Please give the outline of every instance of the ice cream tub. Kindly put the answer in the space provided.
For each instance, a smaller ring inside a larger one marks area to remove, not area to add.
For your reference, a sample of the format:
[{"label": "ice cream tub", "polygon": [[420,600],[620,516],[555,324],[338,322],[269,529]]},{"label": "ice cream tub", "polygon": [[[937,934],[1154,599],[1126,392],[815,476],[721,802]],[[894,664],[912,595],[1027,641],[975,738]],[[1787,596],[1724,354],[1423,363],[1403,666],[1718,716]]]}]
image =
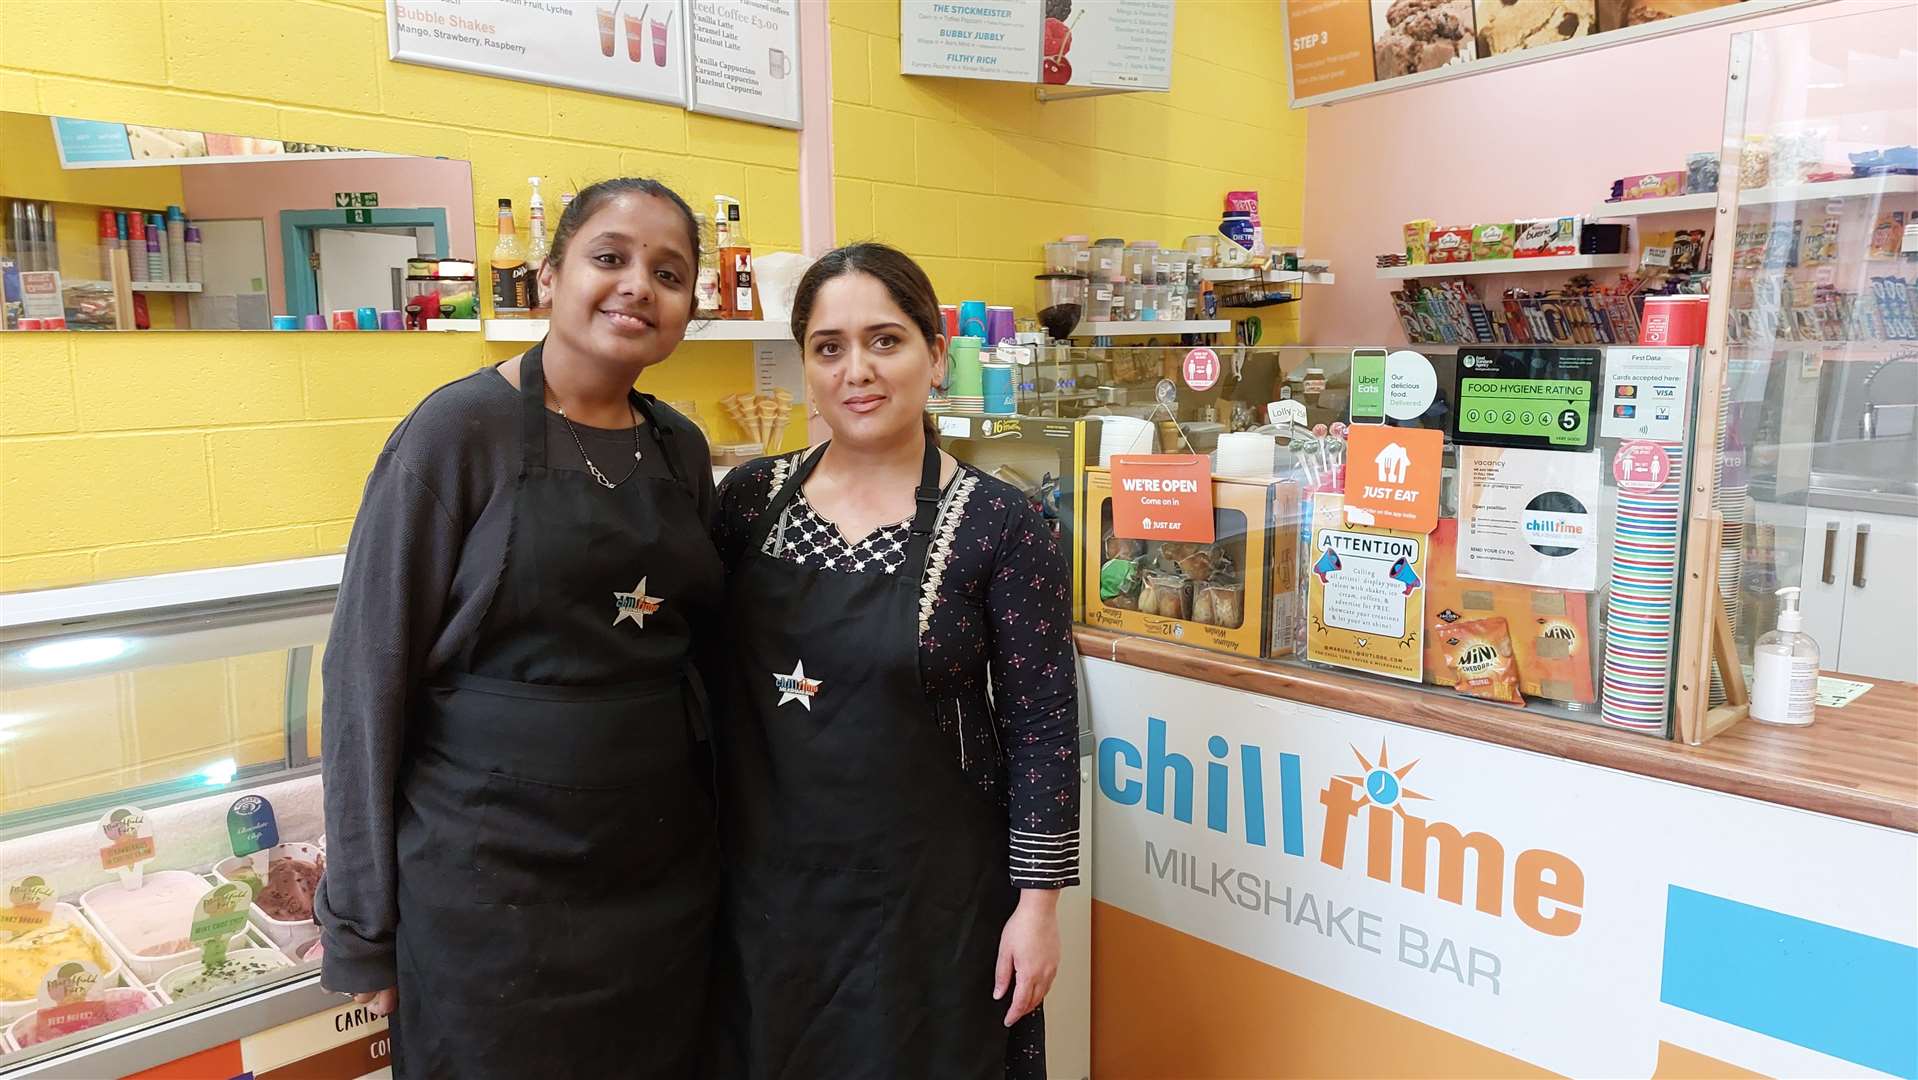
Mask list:
[{"label": "ice cream tub", "polygon": [[156,988],[174,1002],[178,1002],[246,984],[266,974],[292,966],[292,962],[278,950],[263,948],[241,948],[228,953],[226,959],[210,969],[197,959],[169,970],[157,980]]},{"label": "ice cream tub", "polygon": [[[313,897],[324,869],[324,853],[318,845],[294,842],[277,845],[267,851],[268,870],[264,878],[265,889],[256,891],[250,913],[251,921],[277,946],[295,956],[321,933],[313,918]],[[237,856],[222,860],[214,866],[214,874],[221,882],[241,881],[235,874],[251,864],[251,858]]]},{"label": "ice cream tub", "polygon": [[[106,989],[101,995],[108,1007],[107,1016],[101,1023],[106,1023],[157,1009],[166,1002],[163,997],[143,987]],[[15,1052],[51,1040],[54,1036],[42,1034],[39,1030],[39,1017],[31,1012],[13,1020],[7,1028],[2,1042],[6,1051]]]},{"label": "ice cream tub", "polygon": [[39,981],[58,964],[82,960],[91,961],[102,973],[98,985],[113,988],[122,985],[125,968],[120,957],[113,952],[75,906],[63,903],[52,904],[52,917],[47,925],[0,944],[0,1025],[35,1011]]},{"label": "ice cream tub", "polygon": [[[186,871],[172,870],[146,873],[142,887],[131,891],[118,881],[93,888],[82,895],[79,906],[88,921],[126,965],[134,980],[147,983],[190,960],[197,963],[200,951],[189,939],[195,904],[213,887],[206,879]],[[230,947],[243,948],[249,943],[244,932],[231,938]]]}]

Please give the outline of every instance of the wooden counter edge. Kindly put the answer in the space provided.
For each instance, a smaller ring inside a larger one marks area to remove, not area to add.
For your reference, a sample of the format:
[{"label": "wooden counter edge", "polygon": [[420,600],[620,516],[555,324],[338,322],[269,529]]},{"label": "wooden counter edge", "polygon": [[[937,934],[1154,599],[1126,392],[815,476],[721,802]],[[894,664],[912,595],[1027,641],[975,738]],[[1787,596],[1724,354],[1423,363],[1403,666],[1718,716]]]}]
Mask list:
[{"label": "wooden counter edge", "polygon": [[[1555,718],[1460,697],[1392,686],[1314,668],[1263,661],[1083,627],[1074,628],[1080,654],[1241,690],[1381,719],[1767,802],[1918,833],[1918,730],[1899,745],[1904,752],[1893,760],[1871,759],[1877,765],[1869,779],[1885,790],[1871,792],[1837,777],[1820,777],[1816,751],[1792,756],[1793,769],[1779,769],[1778,754],[1767,750],[1761,740],[1738,740],[1737,730],[1699,747]],[[1907,683],[1876,686],[1871,693],[1900,694],[1918,706],[1918,689]]]}]

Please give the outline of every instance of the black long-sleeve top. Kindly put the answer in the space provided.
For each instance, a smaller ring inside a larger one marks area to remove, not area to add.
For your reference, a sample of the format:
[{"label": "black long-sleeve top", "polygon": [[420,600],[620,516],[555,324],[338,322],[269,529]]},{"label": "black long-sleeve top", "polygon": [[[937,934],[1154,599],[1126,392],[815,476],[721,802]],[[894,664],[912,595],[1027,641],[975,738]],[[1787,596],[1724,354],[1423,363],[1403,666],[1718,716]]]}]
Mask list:
[{"label": "black long-sleeve top", "polygon": [[[393,432],[372,467],[349,543],[344,574],[323,661],[322,757],[329,866],[314,901],[324,940],[323,983],[338,992],[367,992],[394,986],[397,889],[396,795],[409,721],[418,691],[465,654],[491,602],[506,553],[521,457],[520,391],[490,366],[433,391]],[[698,429],[670,407],[654,406],[661,426],[670,430],[679,473],[693,493],[701,521],[710,518],[715,500],[708,447]],[[576,427],[587,454],[601,462],[632,461],[633,432]],[[548,413],[545,442],[549,469],[587,471],[579,449],[560,417]],[[642,475],[670,476],[661,453],[646,452],[637,463]],[[648,432],[647,449],[662,445]]]},{"label": "black long-sleeve top", "polygon": [[[1007,809],[1009,834],[1007,871],[1015,888],[1059,888],[1078,884],[1079,815],[1078,722],[1075,651],[1071,630],[1070,570],[1039,514],[1016,488],[962,463],[943,493],[926,570],[920,620],[920,672],[927,695],[927,721],[952,738],[954,759],[972,782]],[[765,552],[806,566],[855,573],[895,573],[903,563],[910,521],[884,526],[852,545],[812,509],[802,493],[796,496],[784,528],[768,536]],[[719,489],[713,539],[729,571],[743,558],[753,526],[803,455],[756,460],[729,473]]]}]

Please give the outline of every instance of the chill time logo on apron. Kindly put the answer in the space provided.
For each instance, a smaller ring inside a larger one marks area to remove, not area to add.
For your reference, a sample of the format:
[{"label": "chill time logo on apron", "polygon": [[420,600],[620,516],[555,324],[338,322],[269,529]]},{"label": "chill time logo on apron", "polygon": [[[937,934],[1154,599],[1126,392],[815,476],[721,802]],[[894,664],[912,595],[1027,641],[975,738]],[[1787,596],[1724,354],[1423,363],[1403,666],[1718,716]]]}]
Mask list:
[{"label": "chill time logo on apron", "polygon": [[777,708],[791,702],[797,702],[810,713],[811,701],[823,684],[821,680],[806,678],[802,661],[797,661],[791,674],[772,673],[776,688],[781,695],[775,706]]},{"label": "chill time logo on apron", "polygon": [[642,577],[632,592],[614,592],[616,615],[612,625],[617,626],[624,620],[631,619],[639,628],[644,628],[644,617],[658,611],[663,602],[663,598],[647,595],[647,578]]}]

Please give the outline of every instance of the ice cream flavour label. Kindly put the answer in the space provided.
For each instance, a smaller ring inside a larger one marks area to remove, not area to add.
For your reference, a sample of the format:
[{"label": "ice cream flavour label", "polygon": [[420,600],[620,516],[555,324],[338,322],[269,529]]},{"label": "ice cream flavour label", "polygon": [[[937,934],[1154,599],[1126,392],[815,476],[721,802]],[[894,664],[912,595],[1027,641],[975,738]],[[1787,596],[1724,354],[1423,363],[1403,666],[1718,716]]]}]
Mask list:
[{"label": "ice cream flavour label", "polygon": [[40,981],[37,993],[36,1025],[49,1037],[57,1037],[104,1022],[108,1017],[108,1004],[95,995],[101,976],[99,968],[90,961],[66,961],[49,970]]},{"label": "ice cream flavour label", "polygon": [[113,870],[136,867],[155,858],[156,840],[149,834],[143,811],[136,807],[122,806],[111,809],[102,817],[99,826],[107,842],[106,846],[100,849],[101,864],[104,869]]},{"label": "ice cream flavour label", "polygon": [[201,948],[203,964],[210,969],[225,961],[229,939],[244,929],[247,919],[247,910],[252,900],[253,890],[245,883],[229,882],[213,889],[201,897],[195,905],[189,938]]},{"label": "ice cream flavour label", "polygon": [[28,875],[13,882],[7,887],[6,906],[0,906],[0,941],[6,941],[47,924],[51,919],[50,903],[53,896],[53,888],[40,875]]},{"label": "ice cream flavour label", "polygon": [[277,846],[279,842],[276,817],[271,802],[257,795],[246,795],[235,801],[227,812],[226,823],[232,852],[236,856],[245,856]]}]

